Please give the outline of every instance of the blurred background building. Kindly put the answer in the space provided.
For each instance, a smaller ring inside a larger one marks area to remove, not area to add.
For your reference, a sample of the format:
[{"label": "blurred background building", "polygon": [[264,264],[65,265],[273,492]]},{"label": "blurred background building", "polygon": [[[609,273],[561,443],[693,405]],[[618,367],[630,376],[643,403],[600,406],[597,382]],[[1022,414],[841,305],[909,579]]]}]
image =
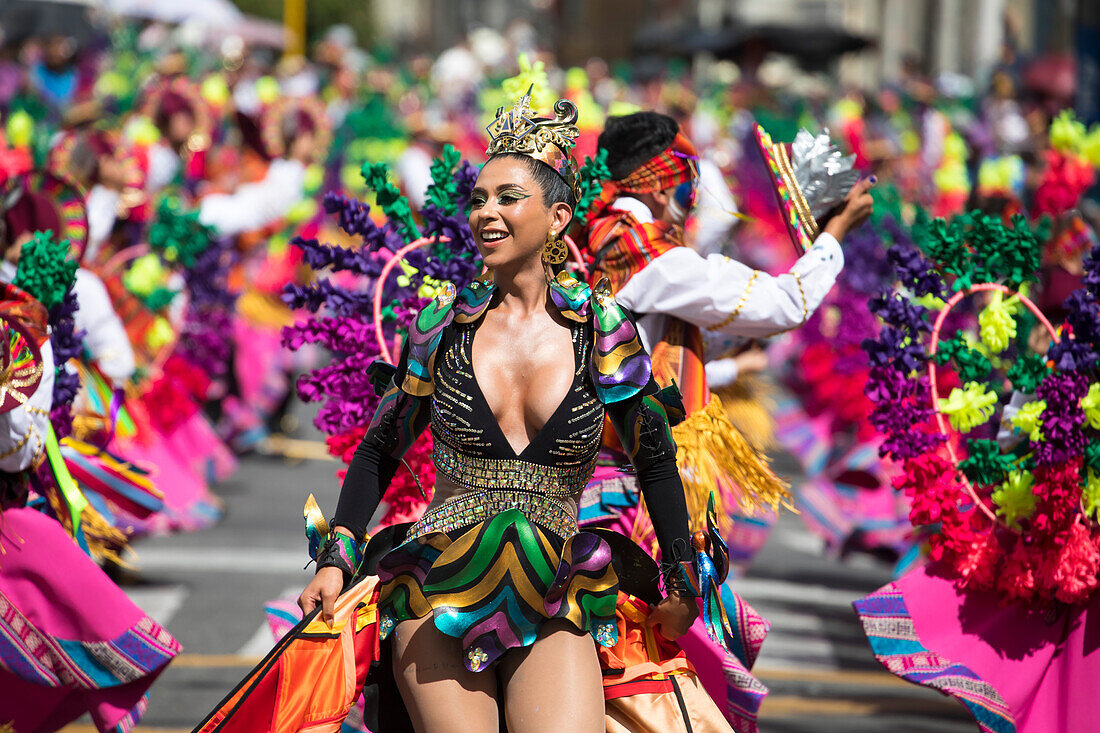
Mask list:
[{"label": "blurred background building", "polygon": [[[645,60],[646,56],[676,56],[704,64],[713,59],[733,59],[742,74],[783,73],[784,64],[794,64],[791,73],[823,73],[847,85],[871,88],[916,74],[944,79],[946,83],[986,85],[994,70],[1015,68],[1022,56],[1044,59],[1029,83],[1069,86],[1068,93],[1083,92],[1077,106],[1080,114],[1096,116],[1095,90],[1100,87],[1100,4],[1092,0],[600,0],[403,0],[372,0],[371,15],[375,36],[402,48],[438,53],[461,42],[469,31],[480,27],[506,29],[516,43],[552,49],[562,64],[582,64],[589,58]],[[1075,75],[1081,79],[1080,89],[1073,89]]]}]

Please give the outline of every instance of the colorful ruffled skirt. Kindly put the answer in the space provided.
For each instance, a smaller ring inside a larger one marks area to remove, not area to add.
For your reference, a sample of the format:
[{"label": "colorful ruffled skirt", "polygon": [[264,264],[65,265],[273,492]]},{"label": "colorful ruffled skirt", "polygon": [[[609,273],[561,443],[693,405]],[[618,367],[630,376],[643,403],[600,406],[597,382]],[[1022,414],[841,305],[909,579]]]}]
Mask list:
[{"label": "colorful ruffled skirt", "polygon": [[[679,642],[667,641],[646,624],[651,609],[660,599],[657,564],[624,535],[604,529],[581,531],[565,540],[512,508],[455,531],[416,533],[406,541],[409,524],[380,529],[367,546],[361,575],[337,600],[332,628],[316,618],[316,611],[291,628],[266,658],[199,725],[202,733],[249,733],[261,725],[281,730],[337,731],[363,708],[364,727],[377,733],[412,730],[392,674],[389,645],[382,641],[401,620],[430,617],[441,632],[461,640],[467,669],[484,672],[508,650],[532,644],[542,624],[557,618],[594,637],[602,671],[607,730],[617,733],[730,733],[756,733],[756,713],[767,691],[749,671],[767,631],[767,623],[726,588],[723,593],[736,636],[732,654],[710,640],[701,618]],[[280,625],[296,617],[296,608],[279,604]]]},{"label": "colorful ruffled skirt", "polygon": [[958,591],[952,579],[937,575],[931,567],[918,568],[854,604],[875,656],[889,671],[906,680],[936,690],[959,701],[972,714],[980,729],[988,733],[1080,733],[1097,730],[1092,684],[1100,675],[1100,636],[1094,628],[1100,618],[1100,594],[1094,593],[1086,605],[1031,607],[1021,603],[1007,604],[993,592]]},{"label": "colorful ruffled skirt", "polygon": [[384,639],[398,622],[432,615],[438,631],[461,641],[465,666],[475,672],[488,668],[508,650],[533,645],[542,624],[553,619],[564,619],[581,631],[591,634],[600,646],[613,646],[618,637],[614,620],[619,584],[608,543],[596,533],[579,532],[565,541],[529,521],[518,509],[509,509],[479,524],[449,533],[433,532],[411,539],[384,556],[377,567],[381,586],[379,598],[381,635]]},{"label": "colorful ruffled skirt", "polygon": [[148,617],[79,549],[58,522],[32,509],[20,508],[0,511],[0,720],[16,731],[55,730],[88,712],[99,731],[128,731],[138,722],[147,705],[146,690],[181,648],[174,638]]}]

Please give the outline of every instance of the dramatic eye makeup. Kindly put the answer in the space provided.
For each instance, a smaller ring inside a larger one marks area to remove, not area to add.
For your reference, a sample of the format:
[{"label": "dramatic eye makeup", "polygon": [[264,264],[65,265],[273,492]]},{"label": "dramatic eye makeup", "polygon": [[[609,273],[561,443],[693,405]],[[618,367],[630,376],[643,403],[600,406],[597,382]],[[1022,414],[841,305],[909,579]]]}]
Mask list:
[{"label": "dramatic eye makeup", "polygon": [[502,204],[508,204],[518,202],[531,196],[521,187],[512,185],[504,187],[498,188],[498,201]]},{"label": "dramatic eye makeup", "polygon": [[[515,185],[505,185],[497,188],[496,200],[499,205],[510,205],[516,203],[532,196],[522,188]],[[469,202],[471,209],[477,209],[486,204],[488,200],[488,195],[483,189],[475,189],[471,194]]]}]

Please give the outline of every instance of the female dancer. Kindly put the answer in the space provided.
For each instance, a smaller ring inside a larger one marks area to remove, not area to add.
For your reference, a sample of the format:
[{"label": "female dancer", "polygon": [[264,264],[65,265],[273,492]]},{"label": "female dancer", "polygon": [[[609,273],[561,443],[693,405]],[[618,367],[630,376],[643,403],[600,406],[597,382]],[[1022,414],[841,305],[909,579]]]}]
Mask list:
[{"label": "female dancer", "polygon": [[[612,705],[605,711],[601,656],[624,635],[620,613],[630,588],[631,549],[641,550],[610,533],[577,532],[577,500],[593,470],[606,413],[626,446],[652,514],[663,559],[666,597],[657,596],[642,625],[673,641],[687,631],[698,611],[677,561],[690,559],[687,514],[666,412],[669,396],[651,382],[651,367],[633,325],[601,283],[594,291],[557,269],[566,254],[560,238],[572,219],[577,198],[577,168],[569,153],[576,134],[576,107],[559,101],[552,120],[532,117],[526,98],[488,128],[493,139],[470,200],[469,223],[488,273],[457,294],[447,289],[419,314],[375,417],[348,470],[335,517],[335,530],[318,556],[319,571],[298,600],[306,614],[321,604],[323,618],[331,624],[337,598],[363,556],[359,542],[404,453],[419,433],[431,425],[437,474],[435,495],[423,517],[406,531],[404,542],[377,561],[379,636],[392,636],[393,674],[416,730],[451,731],[459,720],[469,730],[497,730],[500,709],[510,731],[602,731],[611,723]],[[697,730],[730,730],[716,707],[705,696],[689,698],[714,709],[691,714]],[[377,557],[374,545],[390,535],[378,534],[365,555]],[[615,730],[637,730],[628,721]]]}]

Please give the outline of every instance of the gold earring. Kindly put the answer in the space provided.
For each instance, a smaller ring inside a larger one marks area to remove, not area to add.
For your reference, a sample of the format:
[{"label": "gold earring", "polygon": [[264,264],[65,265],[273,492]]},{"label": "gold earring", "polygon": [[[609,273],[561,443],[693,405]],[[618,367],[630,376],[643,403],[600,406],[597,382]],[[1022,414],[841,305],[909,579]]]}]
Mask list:
[{"label": "gold earring", "polygon": [[563,239],[558,236],[552,229],[548,234],[545,246],[542,252],[542,259],[545,264],[552,266],[560,265],[565,261],[568,255],[568,251]]}]

